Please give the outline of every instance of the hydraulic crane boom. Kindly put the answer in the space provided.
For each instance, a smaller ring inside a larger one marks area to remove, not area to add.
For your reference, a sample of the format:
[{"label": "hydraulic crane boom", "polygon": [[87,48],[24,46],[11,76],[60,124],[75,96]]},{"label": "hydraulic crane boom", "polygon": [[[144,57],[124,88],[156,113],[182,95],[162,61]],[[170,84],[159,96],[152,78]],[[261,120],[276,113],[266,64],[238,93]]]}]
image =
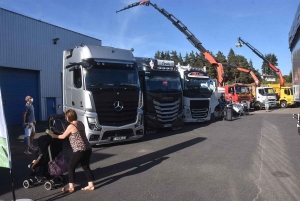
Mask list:
[{"label": "hydraulic crane boom", "polygon": [[260,81],[254,73],[254,72],[246,68],[244,68],[236,66],[229,64],[224,64],[222,65],[230,68],[233,68],[237,70],[242,72],[249,73],[255,82],[256,86],[260,86]]},{"label": "hydraulic crane boom", "polygon": [[280,70],[277,68],[269,61],[264,57],[264,55],[251,45],[248,42],[244,41],[240,36],[238,39],[238,43],[235,45],[238,47],[240,47],[244,44],[249,48],[259,57],[264,61],[278,74],[280,81],[280,86],[284,86],[284,79]]},{"label": "hydraulic crane boom", "polygon": [[218,63],[212,55],[203,47],[201,42],[193,35],[183,23],[174,16],[166,11],[165,9],[161,8],[160,8],[155,4],[152,3],[148,0],[145,0],[131,4],[127,6],[123,9],[116,11],[116,13],[120,12],[124,10],[132,8],[136,6],[143,5],[149,6],[150,5],[160,12],[162,14],[169,20],[173,23],[173,25],[183,33],[187,38],[190,43],[202,53],[208,62],[212,65],[217,69],[218,73],[219,86],[221,86],[224,81],[225,76],[224,71],[222,65],[222,63]]}]

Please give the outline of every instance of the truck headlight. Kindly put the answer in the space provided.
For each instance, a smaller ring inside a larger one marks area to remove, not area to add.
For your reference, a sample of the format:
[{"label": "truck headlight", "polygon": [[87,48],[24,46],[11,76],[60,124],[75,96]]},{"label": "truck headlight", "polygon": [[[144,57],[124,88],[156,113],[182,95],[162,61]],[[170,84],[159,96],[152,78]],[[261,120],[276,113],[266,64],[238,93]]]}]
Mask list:
[{"label": "truck headlight", "polygon": [[184,111],[184,115],[186,116],[190,116],[191,114],[191,112],[189,108],[185,108]]},{"label": "truck headlight", "polygon": [[142,109],[143,105],[143,95],[141,91],[139,95],[139,100],[138,109]]},{"label": "truck headlight", "polygon": [[137,122],[136,127],[141,126],[143,123],[143,114],[139,114],[138,117],[138,118]]},{"label": "truck headlight", "polygon": [[91,130],[97,131],[101,131],[101,127],[97,126],[97,123],[95,118],[91,117],[87,117],[87,119],[88,125]]}]

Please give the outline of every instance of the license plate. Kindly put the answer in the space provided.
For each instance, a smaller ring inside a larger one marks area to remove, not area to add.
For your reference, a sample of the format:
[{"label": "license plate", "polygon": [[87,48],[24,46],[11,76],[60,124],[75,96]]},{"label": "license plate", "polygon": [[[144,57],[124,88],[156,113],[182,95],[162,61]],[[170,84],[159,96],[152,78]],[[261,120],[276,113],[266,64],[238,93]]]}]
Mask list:
[{"label": "license plate", "polygon": [[121,136],[117,137],[113,137],[113,141],[125,140],[126,138],[126,136]]},{"label": "license plate", "polygon": [[172,124],[165,124],[162,126],[167,127],[172,127]]}]

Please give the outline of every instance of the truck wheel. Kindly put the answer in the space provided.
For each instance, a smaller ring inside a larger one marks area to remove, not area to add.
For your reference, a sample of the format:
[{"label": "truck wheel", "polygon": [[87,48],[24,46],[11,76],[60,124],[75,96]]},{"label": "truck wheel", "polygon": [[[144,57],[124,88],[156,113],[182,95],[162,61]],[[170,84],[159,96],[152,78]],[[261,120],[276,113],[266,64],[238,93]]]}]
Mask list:
[{"label": "truck wheel", "polygon": [[254,108],[256,110],[261,110],[262,109],[260,104],[259,103],[255,103]]},{"label": "truck wheel", "polygon": [[281,101],[280,104],[281,108],[286,108],[287,106],[287,102],[285,101]]}]

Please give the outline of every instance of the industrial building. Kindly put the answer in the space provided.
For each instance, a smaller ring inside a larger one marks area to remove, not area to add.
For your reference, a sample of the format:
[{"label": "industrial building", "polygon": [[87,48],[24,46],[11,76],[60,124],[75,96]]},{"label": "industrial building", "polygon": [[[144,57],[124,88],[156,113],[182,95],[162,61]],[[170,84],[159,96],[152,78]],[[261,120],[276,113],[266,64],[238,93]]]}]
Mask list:
[{"label": "industrial building", "polygon": [[94,38],[66,29],[1,8],[0,9],[0,85],[2,94],[4,111],[7,124],[11,125],[24,123],[22,117],[25,104],[25,97],[28,95],[33,96],[34,102],[36,121],[42,121],[47,120],[49,114],[58,113],[62,113],[62,82],[63,50],[71,49],[82,44],[87,45],[101,45],[101,40]]}]

